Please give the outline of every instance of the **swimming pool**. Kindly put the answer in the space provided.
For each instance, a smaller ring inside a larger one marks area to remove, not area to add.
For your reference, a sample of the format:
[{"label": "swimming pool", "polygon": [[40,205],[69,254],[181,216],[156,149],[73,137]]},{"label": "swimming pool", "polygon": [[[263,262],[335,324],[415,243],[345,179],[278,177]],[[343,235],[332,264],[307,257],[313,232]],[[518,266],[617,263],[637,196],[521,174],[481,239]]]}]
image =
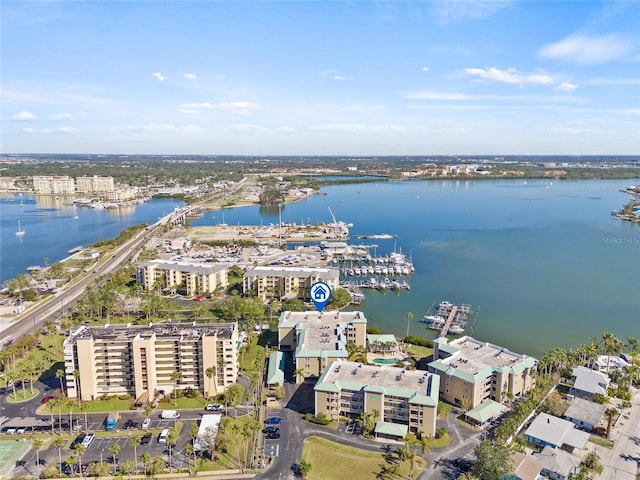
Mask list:
[{"label": "swimming pool", "polygon": [[396,364],[398,360],[399,359],[391,358],[377,358],[373,359],[373,362],[377,364],[382,364],[387,365]]}]

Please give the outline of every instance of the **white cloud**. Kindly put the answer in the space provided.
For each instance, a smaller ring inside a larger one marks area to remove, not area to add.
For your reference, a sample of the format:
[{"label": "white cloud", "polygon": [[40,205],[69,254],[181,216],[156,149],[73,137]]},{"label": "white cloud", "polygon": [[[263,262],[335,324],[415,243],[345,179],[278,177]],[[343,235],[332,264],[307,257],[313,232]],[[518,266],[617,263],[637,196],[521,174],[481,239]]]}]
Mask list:
[{"label": "white cloud", "polygon": [[622,58],[631,52],[631,45],[628,40],[616,34],[597,36],[589,36],[577,34],[573,34],[557,42],[543,46],[538,53],[541,57],[560,60],[564,60],[575,63],[590,65],[599,64]]},{"label": "white cloud", "polygon": [[323,69],[318,72],[318,75],[322,77],[334,75],[337,73],[334,69]]},{"label": "white cloud", "polygon": [[345,133],[365,134],[370,133],[393,132],[397,132],[406,130],[402,127],[392,125],[382,126],[358,124],[325,124],[311,127],[312,131],[324,132]]},{"label": "white cloud", "polygon": [[200,110],[196,109],[192,109],[184,108],[181,107],[176,110],[180,113],[186,114],[195,115],[200,113]]},{"label": "white cloud", "polygon": [[49,119],[58,121],[59,120],[69,120],[73,118],[72,114],[68,113],[60,113],[56,114],[49,115]]},{"label": "white cloud", "polygon": [[314,107],[325,110],[331,110],[335,112],[346,112],[369,113],[376,112],[385,110],[385,107],[383,105],[375,104],[314,104]]},{"label": "white cloud", "polygon": [[229,125],[229,130],[235,133],[248,133],[246,132],[255,133],[271,133],[270,129],[266,127],[253,124],[239,123],[235,124]]},{"label": "white cloud", "polygon": [[19,113],[14,115],[12,118],[17,121],[29,121],[37,119],[37,116],[29,111],[24,110]]},{"label": "white cloud", "polygon": [[184,78],[191,80],[196,80],[198,76],[192,73],[186,73],[182,76],[184,76]]},{"label": "white cloud", "polygon": [[423,66],[421,70],[424,72],[425,72],[429,71],[429,67],[425,66]]},{"label": "white cloud", "polygon": [[35,132],[36,131],[32,128],[23,128],[22,131],[23,133],[28,134],[34,134]]},{"label": "white cloud", "polygon": [[339,75],[335,75],[333,79],[339,81],[345,80],[345,78]]},{"label": "white cloud", "polygon": [[289,126],[284,126],[276,129],[277,132],[289,134],[291,133],[295,133],[296,131],[297,130],[293,127]]},{"label": "white cloud", "polygon": [[595,78],[588,81],[584,84],[591,85],[640,85],[640,78]]},{"label": "white cloud", "polygon": [[42,130],[43,135],[44,134],[76,134],[81,132],[80,130],[73,127],[71,127],[65,126],[67,127],[62,127],[51,129],[47,128]]},{"label": "white cloud", "polygon": [[488,16],[510,5],[512,1],[504,0],[443,0],[433,2],[432,4],[436,11],[438,19],[443,23],[457,22],[466,18],[473,19],[480,19]]},{"label": "white cloud", "polygon": [[468,130],[464,128],[442,128],[434,130],[438,133],[444,134],[451,135],[463,134],[468,133]]},{"label": "white cloud", "polygon": [[439,92],[429,91],[414,91],[410,92],[406,92],[404,95],[405,98],[417,100],[457,101],[462,101],[470,99],[469,95],[462,93]]},{"label": "white cloud", "polygon": [[510,68],[503,70],[493,67],[489,67],[485,68],[466,68],[464,71],[469,75],[475,76],[483,79],[518,85],[522,86],[527,85],[550,85],[554,83],[553,79],[549,75],[538,73],[540,74],[523,74],[514,68]]},{"label": "white cloud", "polygon": [[130,125],[126,126],[126,130],[131,132],[154,133],[164,133],[168,132],[185,133],[201,133],[205,131],[203,128],[198,125],[190,124],[180,124],[182,125],[164,123],[166,124],[152,124]]},{"label": "white cloud", "polygon": [[559,127],[549,128],[546,131],[551,134],[566,135],[578,135],[586,133],[591,133],[594,131],[591,129],[581,128]]},{"label": "white cloud", "polygon": [[564,91],[568,92],[573,91],[578,88],[577,85],[571,82],[565,81],[566,82],[562,82],[555,87],[555,90]]},{"label": "white cloud", "polygon": [[225,111],[232,114],[239,115],[249,115],[252,111],[260,108],[259,104],[243,101],[239,102],[233,102],[221,103],[214,105],[214,109],[215,108]]},{"label": "white cloud", "polygon": [[160,72],[156,72],[152,74],[153,77],[162,82],[166,80],[166,76],[165,78]]}]

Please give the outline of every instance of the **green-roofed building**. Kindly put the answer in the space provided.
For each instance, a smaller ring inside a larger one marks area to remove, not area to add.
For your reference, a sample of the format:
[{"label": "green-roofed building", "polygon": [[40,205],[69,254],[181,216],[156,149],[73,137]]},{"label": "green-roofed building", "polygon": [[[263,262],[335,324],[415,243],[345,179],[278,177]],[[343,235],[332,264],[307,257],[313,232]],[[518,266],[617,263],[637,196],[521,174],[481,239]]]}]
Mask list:
[{"label": "green-roofed building", "polygon": [[502,404],[489,399],[485,401],[476,407],[470,410],[465,413],[466,418],[475,424],[482,425],[500,415],[507,407]]},{"label": "green-roofed building", "polygon": [[279,352],[272,352],[269,357],[268,369],[267,374],[267,380],[266,382],[268,386],[284,385],[284,371],[285,367],[284,358],[284,353],[277,351]]},{"label": "green-roofed building", "polygon": [[434,340],[434,361],[428,365],[429,372],[440,375],[440,399],[465,409],[474,409],[487,400],[502,403],[531,391],[535,383],[533,372],[537,363],[535,358],[512,352],[503,347],[480,341],[467,335],[451,341],[444,337]]},{"label": "green-roofed building", "polygon": [[336,421],[341,415],[355,418],[364,413],[374,416],[373,420],[381,425],[380,433],[397,437],[398,432],[404,432],[403,438],[407,431],[433,437],[436,432],[436,419],[440,379],[438,375],[419,370],[410,370],[392,366],[365,365],[355,362],[336,360],[327,367],[314,387],[316,416],[321,413]]},{"label": "green-roofed building", "polygon": [[366,332],[367,320],[362,312],[339,312],[335,311],[315,312],[308,311],[300,312],[292,312],[286,311],[281,314],[278,325],[279,347],[280,351],[293,351],[294,369],[302,374],[296,376],[297,382],[310,377],[319,377],[329,364],[336,359],[348,359],[347,344],[351,343],[362,347],[366,347]]}]

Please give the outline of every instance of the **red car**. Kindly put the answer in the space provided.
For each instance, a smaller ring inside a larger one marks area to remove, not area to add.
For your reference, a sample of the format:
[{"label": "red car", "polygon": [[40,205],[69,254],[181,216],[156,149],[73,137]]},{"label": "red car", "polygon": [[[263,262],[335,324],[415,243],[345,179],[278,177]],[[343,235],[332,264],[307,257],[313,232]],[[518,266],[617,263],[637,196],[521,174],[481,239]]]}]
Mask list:
[{"label": "red car", "polygon": [[56,397],[53,396],[46,396],[42,398],[41,403],[44,404],[48,403],[48,402]]},{"label": "red car", "polygon": [[202,295],[197,295],[199,296],[196,296],[194,300],[197,301],[202,301],[204,299]]}]

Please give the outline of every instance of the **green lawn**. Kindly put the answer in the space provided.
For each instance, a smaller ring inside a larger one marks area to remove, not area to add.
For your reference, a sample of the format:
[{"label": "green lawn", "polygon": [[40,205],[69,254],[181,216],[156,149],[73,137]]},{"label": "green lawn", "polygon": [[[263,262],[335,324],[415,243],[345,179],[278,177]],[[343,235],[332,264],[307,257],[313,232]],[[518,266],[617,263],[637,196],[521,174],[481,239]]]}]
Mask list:
[{"label": "green lawn", "polygon": [[591,442],[609,449],[612,449],[614,445],[614,442],[608,439],[592,435],[589,440]]},{"label": "green lawn", "polygon": [[427,442],[428,446],[433,449],[442,448],[450,444],[451,443],[451,439],[450,435],[446,432],[439,438],[435,438]]},{"label": "green lawn", "polygon": [[263,348],[258,345],[258,336],[251,334],[249,347],[247,352],[240,355],[240,368],[246,371],[249,371],[253,369],[253,365],[257,357],[258,350]]},{"label": "green lawn", "polygon": [[6,398],[8,403],[17,403],[27,401],[32,399],[36,397],[40,393],[38,389],[34,388],[32,392],[30,388],[23,389],[21,388],[17,388],[15,397],[13,393],[9,394]]},{"label": "green lawn", "polygon": [[174,399],[172,397],[168,403],[159,403],[157,407],[158,410],[188,409],[203,409],[206,404],[209,403],[205,397],[187,398],[189,397],[178,397],[177,400],[177,407],[174,403]]},{"label": "green lawn", "polygon": [[432,356],[433,352],[432,348],[416,345],[409,344],[405,349],[410,355],[418,359],[424,358]]},{"label": "green lawn", "polygon": [[[131,410],[130,409],[133,399],[124,400],[111,399],[107,400],[86,401],[82,403],[87,406],[87,413],[106,413]],[[46,404],[39,407],[38,412],[40,414],[50,414],[50,409]],[[69,402],[61,407],[60,412],[62,414],[68,414],[71,408]],[[84,414],[79,405],[74,402],[73,409],[74,414]],[[54,406],[53,411],[54,415],[58,415],[58,408]]]},{"label": "green lawn", "polygon": [[[383,467],[392,466],[386,462],[384,455],[380,453],[357,449],[317,437],[312,436],[304,440],[302,459],[311,465],[311,471],[308,477],[311,480],[339,480],[344,479],[355,480],[388,479],[394,478],[391,474],[383,474]],[[399,476],[395,478],[408,478],[409,464],[407,462],[399,466]],[[417,462],[413,472],[414,478],[418,475],[420,458],[416,457]]]}]

